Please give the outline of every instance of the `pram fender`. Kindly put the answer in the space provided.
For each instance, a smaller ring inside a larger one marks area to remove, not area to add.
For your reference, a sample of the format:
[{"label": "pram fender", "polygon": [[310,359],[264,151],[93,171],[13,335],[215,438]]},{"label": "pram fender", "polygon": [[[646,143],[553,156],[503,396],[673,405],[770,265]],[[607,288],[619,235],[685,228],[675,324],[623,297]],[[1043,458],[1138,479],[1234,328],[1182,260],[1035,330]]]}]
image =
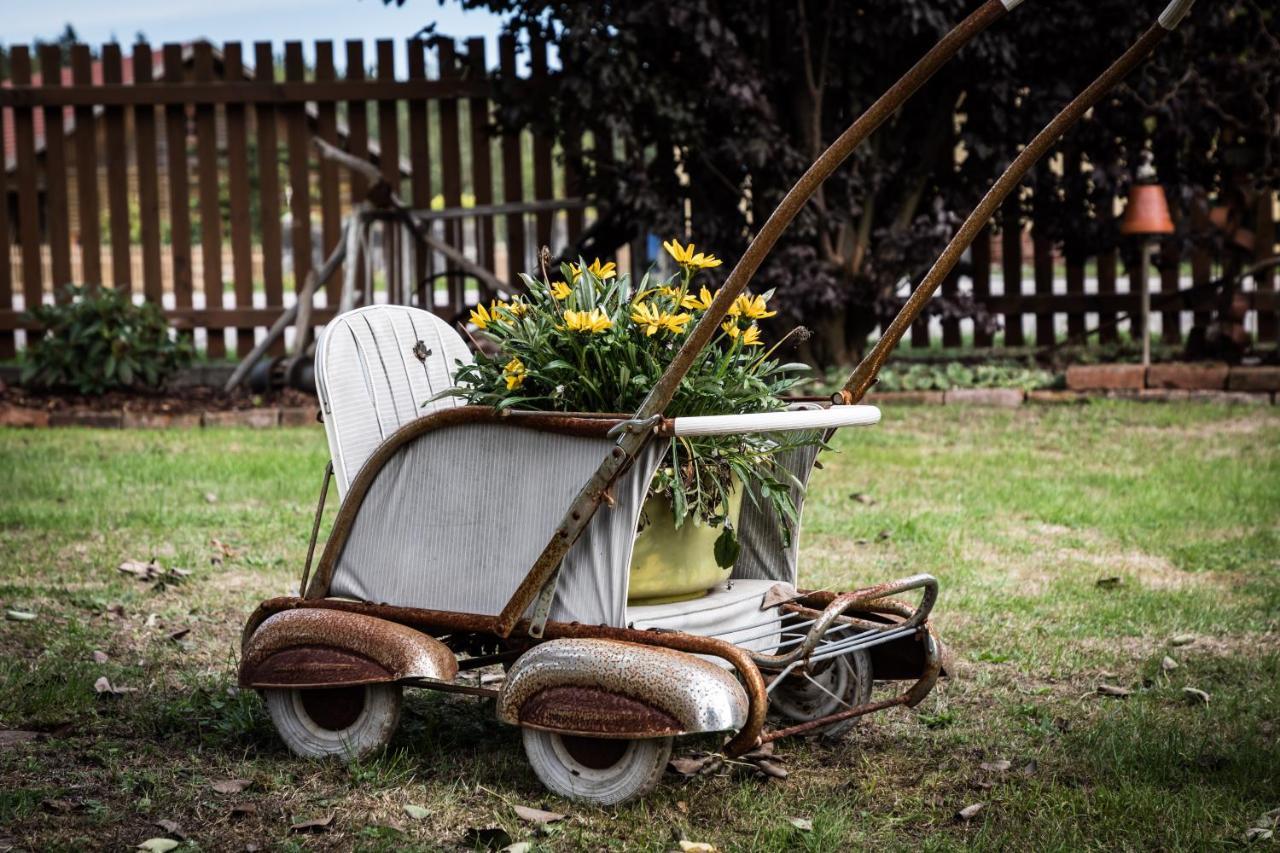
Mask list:
[{"label": "pram fender", "polygon": [[643,738],[740,729],[747,721],[748,697],[739,683],[725,669],[686,653],[664,648],[610,640],[568,639],[545,642],[521,657],[510,670],[497,703],[498,718],[506,723],[576,735],[621,738]]},{"label": "pram fender", "polygon": [[457,673],[457,662],[452,652],[438,640],[402,625],[369,616],[332,610],[300,609],[281,612],[267,618],[244,642],[238,683],[245,688],[293,688],[349,686],[421,679],[450,682]]}]

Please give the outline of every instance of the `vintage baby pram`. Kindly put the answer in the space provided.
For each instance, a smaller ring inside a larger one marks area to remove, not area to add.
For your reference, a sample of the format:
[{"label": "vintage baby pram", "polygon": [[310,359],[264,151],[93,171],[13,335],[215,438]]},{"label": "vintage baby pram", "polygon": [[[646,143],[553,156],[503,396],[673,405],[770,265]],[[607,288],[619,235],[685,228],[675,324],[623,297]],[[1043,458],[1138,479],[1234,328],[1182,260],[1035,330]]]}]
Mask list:
[{"label": "vintage baby pram", "polygon": [[[662,776],[676,735],[732,733],[722,751],[733,757],[790,734],[841,730],[872,711],[919,704],[944,672],[944,653],[927,620],[938,596],[937,580],[925,574],[845,593],[797,589],[797,537],[785,548],[772,515],[745,504],[739,527],[743,548],[729,581],[691,601],[628,607],[628,568],[641,504],[661,455],[654,438],[872,426],[881,418],[877,408],[858,404],[885,358],[991,215],[1035,162],[1185,15],[1191,0],[1174,0],[1146,34],[1025,148],[972,214],[871,353],[832,402],[773,413],[666,419],[661,414],[686,370],[781,233],[824,177],[962,46],[1021,0],[989,0],[946,37],[817,160],[762,229],[635,416],[496,411],[435,398],[471,354],[457,332],[430,313],[402,306],[372,306],[345,313],[330,323],[316,353],[316,376],[341,506],[313,573],[309,551],[300,597],[275,598],[260,605],[245,626],[239,683],[262,691],[281,737],[300,756],[364,755],[388,743],[398,722],[402,688],[408,686],[492,697],[499,720],[521,727],[527,756],[540,780],[558,795],[613,804],[644,794]],[[459,672],[499,664],[508,668],[500,687],[457,678]],[[806,482],[816,451],[791,451],[786,465]],[[874,700],[872,681],[906,681],[905,689]]]}]

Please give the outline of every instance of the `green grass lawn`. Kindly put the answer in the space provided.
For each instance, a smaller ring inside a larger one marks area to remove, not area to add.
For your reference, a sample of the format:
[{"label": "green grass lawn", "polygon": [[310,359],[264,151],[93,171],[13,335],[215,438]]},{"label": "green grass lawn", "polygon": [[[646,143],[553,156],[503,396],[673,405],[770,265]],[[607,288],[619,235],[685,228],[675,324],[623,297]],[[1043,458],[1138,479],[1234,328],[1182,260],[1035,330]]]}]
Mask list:
[{"label": "green grass lawn", "polygon": [[[646,801],[612,810],[578,806],[545,794],[524,761],[517,732],[495,722],[490,705],[470,697],[411,692],[400,733],[385,756],[351,766],[294,760],[276,739],[258,696],[233,690],[240,626],[257,600],[295,589],[326,451],[320,430],[174,432],[0,431],[0,608],[35,613],[34,621],[0,621],[0,728],[50,731],[44,740],[0,745],[0,836],[24,849],[128,848],[154,836],[176,836],[155,822],[175,821],[192,849],[434,849],[459,847],[471,828],[499,827],[537,849],[673,849],[681,838],[729,849],[1196,849],[1239,846],[1244,832],[1280,802],[1280,413],[1266,408],[1108,403],[1001,411],[890,408],[880,428],[842,433],[814,480],[802,542],[802,582],[847,588],[926,570],[943,583],[935,624],[956,658],[957,673],[917,709],[882,713],[839,742],[792,741],[779,744],[789,779],[765,781],[745,766],[687,780],[671,773]],[[116,572],[119,562],[152,558],[193,572],[184,582],[157,589]],[[512,804],[541,806],[570,816],[542,830],[517,818]],[[291,823],[333,814],[324,833],[290,832]],[[251,781],[242,793],[219,794],[210,782],[234,777]],[[93,685],[100,676],[136,692],[100,698]],[[1098,696],[1101,683],[1129,689],[1128,698]],[[1184,686],[1206,691],[1209,704],[1188,702]],[[985,806],[968,822],[955,814],[977,802]],[[428,809],[423,819],[405,813],[406,804]]]}]

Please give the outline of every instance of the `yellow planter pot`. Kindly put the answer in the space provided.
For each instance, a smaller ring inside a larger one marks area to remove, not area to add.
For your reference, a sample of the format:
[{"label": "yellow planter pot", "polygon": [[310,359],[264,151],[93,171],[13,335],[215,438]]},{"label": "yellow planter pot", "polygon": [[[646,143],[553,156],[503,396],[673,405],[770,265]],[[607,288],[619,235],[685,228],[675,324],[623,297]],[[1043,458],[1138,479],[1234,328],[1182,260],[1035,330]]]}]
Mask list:
[{"label": "yellow planter pot", "polygon": [[[645,504],[631,559],[628,600],[632,604],[657,604],[700,597],[731,574],[732,568],[721,568],[714,558],[714,544],[724,529],[693,518],[688,518],[678,530],[675,526],[671,504],[666,498],[650,495]],[[729,519],[736,530],[742,502],[742,487],[735,482],[729,505]]]}]

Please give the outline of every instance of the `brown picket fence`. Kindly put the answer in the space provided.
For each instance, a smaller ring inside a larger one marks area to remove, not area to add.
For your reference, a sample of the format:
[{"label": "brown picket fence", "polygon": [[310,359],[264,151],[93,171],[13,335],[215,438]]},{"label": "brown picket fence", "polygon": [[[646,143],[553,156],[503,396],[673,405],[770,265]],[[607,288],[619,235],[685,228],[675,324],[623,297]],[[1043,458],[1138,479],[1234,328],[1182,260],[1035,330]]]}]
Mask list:
[{"label": "brown picket fence", "polygon": [[[546,137],[495,132],[484,39],[437,39],[402,41],[407,73],[396,74],[396,42],[382,39],[367,56],[364,42],[315,42],[309,63],[299,41],[284,42],[281,56],[271,43],[227,44],[104,45],[95,56],[86,45],[9,48],[10,79],[0,86],[0,135],[5,141],[5,168],[0,171],[0,241],[0,358],[11,358],[30,327],[24,308],[59,297],[64,283],[106,284],[162,305],[175,328],[196,330],[212,359],[246,354],[340,237],[343,220],[367,195],[367,181],[318,156],[311,140],[316,137],[376,163],[384,176],[414,208],[477,208],[477,214],[436,221],[441,238],[505,281],[535,266],[535,247],[571,245],[594,215]],[[909,341],[914,346],[1043,346],[1101,324],[1103,342],[1136,325],[1111,323],[1120,313],[1137,312],[1137,292],[1114,253],[1067,265],[1015,207],[1009,207],[998,230],[975,244],[967,284],[955,275],[942,289],[952,295],[964,287],[1004,325],[993,334],[965,319],[918,324]],[[497,63],[505,85],[539,86],[548,78],[547,45],[502,38]],[[485,292],[429,252],[425,268],[442,271],[434,308],[454,318]],[[1277,341],[1275,278],[1267,273],[1246,294],[1250,328],[1264,342]],[[1201,253],[1188,259],[1189,280],[1171,266],[1159,284],[1164,292],[1207,282],[1224,270],[1222,260]],[[1208,308],[1169,305],[1158,316],[1164,339],[1177,342]],[[1275,198],[1260,200],[1254,236],[1257,258],[1275,254]],[[312,321],[326,322],[337,300],[341,274],[328,282]],[[646,241],[639,241],[618,258],[624,270],[648,264]],[[360,289],[364,302],[379,299],[377,275]],[[520,73],[520,51],[527,51],[527,74]],[[580,144],[599,144],[588,132]]]}]

